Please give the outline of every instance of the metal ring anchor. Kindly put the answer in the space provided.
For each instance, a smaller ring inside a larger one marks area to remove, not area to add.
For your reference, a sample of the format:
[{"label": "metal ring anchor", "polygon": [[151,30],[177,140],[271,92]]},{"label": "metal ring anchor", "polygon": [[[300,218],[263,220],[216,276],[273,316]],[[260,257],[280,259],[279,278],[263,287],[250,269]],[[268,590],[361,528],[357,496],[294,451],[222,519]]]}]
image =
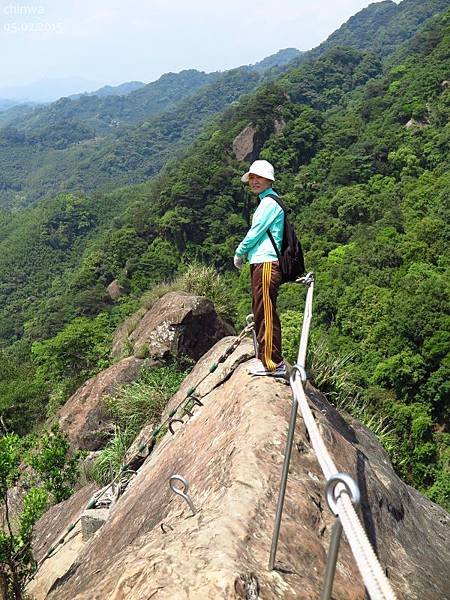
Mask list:
[{"label": "metal ring anchor", "polygon": [[184,421],[181,419],[177,418],[172,418],[169,422],[168,424],[168,428],[171,434],[174,435],[175,433],[175,431],[173,429],[173,423],[178,422],[184,424]]},{"label": "metal ring anchor", "polygon": [[295,380],[295,374],[298,372],[300,376],[302,383],[305,383],[307,380],[307,373],[304,367],[297,363],[295,364],[294,364],[291,370],[290,377],[290,382],[291,388],[294,384]]},{"label": "metal ring anchor", "polygon": [[356,507],[360,504],[361,496],[359,488],[355,481],[347,474],[343,473],[337,473],[330,477],[327,481],[325,489],[325,494],[328,506],[335,516],[338,516],[337,503],[338,498],[335,494],[336,486],[340,483],[344,485],[346,489],[341,491],[340,493],[345,492],[350,496],[352,502]]},{"label": "metal ring anchor", "polygon": [[[197,511],[190,497],[187,492],[189,491],[189,482],[185,478],[180,475],[172,475],[169,480],[169,485],[172,491],[176,494],[182,497],[188,504],[194,516],[197,512]],[[176,481],[182,482],[183,488],[178,488],[174,486]]]},{"label": "metal ring anchor", "polygon": [[348,474],[342,473],[336,473],[327,480],[325,491],[326,500],[330,509],[334,514],[336,518],[333,526],[324,577],[324,582],[321,595],[319,600],[330,600],[332,592],[341,537],[343,528],[337,509],[337,500],[335,492],[338,484],[342,484],[346,489],[340,490],[339,495],[343,492],[349,495],[353,504],[356,506],[360,503],[360,491],[356,483]]},{"label": "metal ring anchor", "polygon": [[173,531],[173,527],[170,524],[161,522],[160,526],[163,533],[165,534],[167,533],[166,528],[171,529],[169,530]]},{"label": "metal ring anchor", "polygon": [[295,283],[299,283],[305,286],[309,286],[310,284],[314,282],[314,272],[308,272],[307,274],[303,276],[296,279]]},{"label": "metal ring anchor", "polygon": [[195,405],[200,406],[200,407],[204,406],[203,402],[196,396],[192,395],[190,398],[194,404]]}]

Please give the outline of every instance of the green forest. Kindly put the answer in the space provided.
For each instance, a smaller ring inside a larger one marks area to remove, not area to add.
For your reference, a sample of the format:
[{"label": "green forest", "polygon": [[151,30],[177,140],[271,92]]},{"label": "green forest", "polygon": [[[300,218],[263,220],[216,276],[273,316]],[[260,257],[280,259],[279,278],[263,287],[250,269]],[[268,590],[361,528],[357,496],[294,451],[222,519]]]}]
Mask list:
[{"label": "green forest", "polygon": [[[38,135],[33,127],[25,132],[11,126],[0,131],[0,189],[6,190],[0,216],[0,413],[5,429],[25,437],[53,413],[85,379],[111,364],[110,348],[113,331],[149,295],[159,293],[195,265],[210,265],[219,275],[223,315],[240,331],[250,307],[249,267],[237,272],[233,267],[233,252],[248,228],[255,201],[239,180],[249,163],[235,159],[233,140],[250,122],[258,130],[258,156],[275,164],[275,189],[282,195],[303,246],[307,269],[316,274],[312,344],[314,358],[328,363],[337,373],[321,388],[335,404],[363,419],[379,436],[401,478],[450,511],[449,383],[450,367],[449,289],[450,155],[450,14],[448,2],[405,0],[399,5],[387,1],[372,5],[354,17],[318,49],[305,53],[281,68],[268,63],[264,74],[243,68],[218,76],[176,106],[120,131],[82,159],[80,141],[89,136],[90,122],[70,126],[70,135],[49,124],[25,158],[40,163],[42,152],[64,152],[58,179],[47,176],[55,164],[33,171],[24,205],[37,201],[31,208],[9,207],[10,192],[20,180],[25,139]],[[286,284],[278,297],[286,358],[292,362],[301,327],[304,294],[299,286]],[[128,293],[114,303],[105,288],[116,279]],[[68,190],[73,163],[76,181],[86,185],[51,196],[62,180]],[[74,163],[64,162],[71,151]]]},{"label": "green forest", "polygon": [[54,196],[57,191],[88,192],[113,189],[120,185],[146,181],[160,170],[166,161],[193,141],[207,121],[245,93],[253,90],[263,81],[276,77],[299,52],[287,48],[253,66],[245,66],[220,73],[205,73],[194,70],[165,74],[160,79],[124,96],[117,95],[104,97],[84,96],[78,99],[63,98],[52,104],[23,113],[23,107],[16,118],[16,108],[3,114],[13,114],[0,130],[0,205],[15,210],[33,205],[44,197]]}]

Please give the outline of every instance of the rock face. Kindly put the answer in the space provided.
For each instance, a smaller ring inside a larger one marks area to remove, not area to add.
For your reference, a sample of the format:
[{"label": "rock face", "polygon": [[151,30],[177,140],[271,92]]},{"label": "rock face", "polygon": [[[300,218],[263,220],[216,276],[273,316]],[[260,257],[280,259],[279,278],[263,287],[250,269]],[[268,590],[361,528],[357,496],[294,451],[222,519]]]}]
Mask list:
[{"label": "rock face", "polygon": [[[70,567],[64,548],[60,550],[66,573],[58,564],[58,553],[45,564],[49,573],[55,560],[55,580],[48,593],[36,594],[36,600],[108,600],[244,598],[314,600],[320,597],[333,517],[325,504],[323,477],[305,431],[302,419],[298,418],[275,571],[267,570],[292,392],[286,382],[269,378],[252,378],[247,371],[251,345],[249,341],[240,348],[240,358],[233,353],[201,386],[203,406],[194,407],[194,416],[161,439],[123,495],[111,509],[108,520],[78,552]],[[400,600],[435,600],[447,597],[448,581],[446,566],[450,557],[450,515],[401,482],[393,472],[386,455],[372,434],[357,422],[338,413],[319,392],[310,387],[307,392],[325,442],[339,470],[349,473],[358,483],[363,497],[361,519]],[[344,535],[341,544],[333,590],[334,600],[365,600],[365,589]],[[190,481],[189,494],[198,512],[193,516],[186,502],[169,490],[169,478],[176,473]],[[211,363],[230,343],[223,339],[197,366],[184,384],[194,386]],[[60,521],[54,531],[63,527]]]},{"label": "rock face", "polygon": [[104,400],[105,396],[113,394],[121,384],[128,383],[136,379],[145,361],[130,357],[119,362],[90,379],[69,398],[56,417],[59,421],[61,429],[67,433],[73,447],[90,450],[97,450],[105,445],[111,434],[108,417],[104,408]]},{"label": "rock face", "polygon": [[[171,292],[162,297],[147,311],[142,309],[126,321],[117,333],[113,349],[119,357],[125,346],[129,345],[137,356],[125,358],[87,381],[84,385],[75,392],[56,416],[63,431],[67,433],[73,447],[94,451],[104,447],[111,434],[110,421],[104,407],[104,398],[115,393],[120,385],[134,381],[144,365],[155,364],[155,359],[184,356],[197,360],[219,340],[228,335],[234,334],[233,328],[221,319],[217,314],[212,303],[208,299],[181,292]],[[153,357],[144,361],[145,356]]]},{"label": "rock face", "polygon": [[282,117],[279,118],[274,120],[274,131],[275,133],[279,133],[283,130],[286,125],[286,123]]},{"label": "rock face", "polygon": [[242,131],[233,141],[233,151],[237,160],[243,160],[253,162],[257,157],[263,141],[260,134],[255,126],[250,123]]},{"label": "rock face", "polygon": [[407,129],[412,129],[414,128],[419,129],[423,128],[427,126],[427,123],[423,121],[419,121],[415,119],[411,118],[405,125],[406,130]]},{"label": "rock face", "polygon": [[[96,485],[92,484],[81,489],[68,500],[50,508],[34,527],[33,553],[38,562],[45,556],[48,551],[66,532],[68,526],[76,521],[97,489]],[[83,545],[80,521],[66,538],[66,542],[53,558],[44,562],[36,578],[29,584],[29,591],[33,598],[45,598],[48,591],[55,579],[65,574],[82,549]]]},{"label": "rock face", "polygon": [[233,328],[222,320],[217,314],[212,303],[205,298],[182,292],[170,292],[158,300],[142,318],[128,339],[133,348],[134,355],[139,357],[148,356],[155,358],[177,357],[183,355],[197,360],[218,341],[225,336],[234,334]]},{"label": "rock face", "polygon": [[[233,141],[233,151],[236,159],[244,161],[252,162],[258,158],[260,151],[265,141],[263,134],[250,122],[236,137]],[[282,117],[276,117],[273,122],[273,130],[276,134],[281,132],[284,128],[286,124]]]}]

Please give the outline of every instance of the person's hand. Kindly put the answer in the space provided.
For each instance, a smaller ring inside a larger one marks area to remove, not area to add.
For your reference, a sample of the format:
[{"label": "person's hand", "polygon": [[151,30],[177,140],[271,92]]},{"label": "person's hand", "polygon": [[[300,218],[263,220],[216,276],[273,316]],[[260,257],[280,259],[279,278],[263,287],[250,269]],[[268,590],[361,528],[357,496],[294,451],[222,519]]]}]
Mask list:
[{"label": "person's hand", "polygon": [[236,255],[234,257],[234,266],[238,269],[242,268],[242,267],[244,263],[244,258]]}]

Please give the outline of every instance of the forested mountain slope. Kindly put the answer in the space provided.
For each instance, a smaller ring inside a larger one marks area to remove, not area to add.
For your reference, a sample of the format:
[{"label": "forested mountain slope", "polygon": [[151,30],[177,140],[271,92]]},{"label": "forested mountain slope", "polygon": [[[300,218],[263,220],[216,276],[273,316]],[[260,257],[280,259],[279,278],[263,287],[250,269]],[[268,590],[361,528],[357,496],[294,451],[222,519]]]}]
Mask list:
[{"label": "forested mountain slope", "polygon": [[[153,116],[136,126],[127,126],[116,133],[97,138],[84,125],[69,121],[60,122],[60,127],[49,127],[46,131],[50,139],[46,147],[46,140],[30,146],[25,134],[7,127],[0,135],[8,137],[2,148],[0,138],[0,160],[4,169],[1,176],[6,205],[16,209],[36,202],[45,195],[50,196],[65,190],[93,191],[98,188],[109,189],[149,178],[158,170],[167,158],[167,152],[171,153],[193,141],[207,118],[224,109],[230,101],[235,101],[242,93],[252,90],[260,80],[258,74],[249,74],[242,68],[221,76],[219,81],[202,88],[195,94],[179,102],[173,110]],[[87,139],[83,141],[75,139],[86,134]],[[62,149],[54,148],[61,142]]]},{"label": "forested mountain slope", "polygon": [[107,85],[103,86],[95,91],[73,94],[68,98],[75,99],[79,98],[83,96],[96,96],[101,97],[113,95],[125,95],[135,91],[145,86],[146,84],[142,82],[138,81],[130,81],[115,86]]},{"label": "forested mountain slope", "polygon": [[[185,113],[186,105],[177,103],[203,84],[223,75],[188,71],[183,74],[167,74],[159,80],[125,96],[84,96],[77,100],[62,99],[51,105],[18,116],[0,135],[0,205],[19,207],[28,206],[44,196],[64,191],[81,191],[86,192],[144,181],[158,170],[166,159],[165,147],[159,152],[160,139],[174,139],[181,148],[193,141],[198,129],[185,133],[183,125],[172,115],[167,116],[174,126],[175,132],[162,126],[150,115],[173,108],[180,113],[182,124],[192,119],[192,113]],[[386,57],[402,42],[408,39],[427,18],[448,6],[448,0],[404,0],[398,5],[392,1],[374,3],[354,16],[318,47],[298,57],[298,64],[310,58],[316,58],[332,46],[341,45],[363,50],[370,49]],[[234,99],[256,87],[254,76],[263,76],[262,71],[285,64],[296,55],[289,49],[253,66],[247,86],[240,84]],[[195,115],[200,122],[226,107],[224,103],[209,110],[196,111]],[[126,126],[135,123],[141,123],[144,129],[136,128]],[[154,135],[158,141],[148,147],[148,141]],[[131,149],[128,139],[134,143]],[[131,157],[123,156],[131,152]]]},{"label": "forested mountain slope", "polygon": [[[154,113],[162,111],[193,92],[210,80],[217,74],[208,74],[192,69],[162,75],[159,79],[146,85],[123,84],[104,92],[102,88],[96,92],[63,97],[56,101],[38,106],[26,105],[4,111],[0,116],[0,125],[11,127],[15,130],[26,133],[31,144],[37,144],[51,125],[61,130],[65,122],[83,124],[87,127],[86,132],[94,136],[103,133],[107,133],[121,124],[137,122]],[[47,146],[51,147],[51,139],[47,139]]]},{"label": "forested mountain slope", "polygon": [[[117,227],[110,227],[105,239],[98,237],[94,240],[95,268],[90,253],[79,271],[65,277],[52,283],[52,295],[64,307],[65,319],[55,319],[54,303],[44,319],[46,326],[44,336],[54,333],[68,317],[78,314],[93,314],[103,303],[106,285],[116,277],[124,278],[122,271],[128,258],[126,284],[135,293],[142,292],[148,285],[172,274],[178,263],[179,250],[192,257],[203,257],[221,267],[230,264],[230,243],[224,244],[224,225],[221,221],[223,210],[216,216],[216,202],[210,204],[204,200],[218,194],[226,196],[230,182],[219,180],[212,172],[210,182],[202,174],[206,165],[197,164],[198,154],[215,145],[223,151],[225,137],[229,146],[236,135],[251,121],[257,119],[263,139],[271,134],[277,111],[273,108],[287,103],[287,95],[281,87],[270,86],[231,109],[206,131],[189,157],[181,163],[174,161],[172,167],[153,184],[145,184],[138,195],[148,200],[131,204],[129,213],[116,218]],[[73,251],[72,244],[76,242],[78,251],[86,233],[79,231],[77,212],[67,211],[66,205],[73,202],[70,196],[56,199],[48,209],[47,202],[29,212],[12,216],[4,213],[5,226],[0,227],[0,271],[3,275],[2,310],[0,316],[0,336],[6,340],[20,339],[24,321],[32,320],[41,323],[37,329],[42,331],[40,300],[53,277],[62,273],[65,253],[69,262]],[[334,105],[340,94],[357,86],[380,71],[381,65],[373,56],[356,53],[349,50],[332,50],[324,58],[290,72],[287,79],[290,94],[295,95],[301,90],[310,96],[309,103],[316,107],[327,108]],[[229,233],[235,234],[246,224],[242,217],[230,215],[234,227]],[[76,203],[91,214],[92,199],[80,196]],[[123,205],[134,196],[130,189],[126,195],[118,191],[116,195],[125,198]],[[240,207],[247,201],[239,185]],[[189,230],[192,240],[185,240],[185,230]],[[177,173],[177,182],[173,185],[171,173]],[[189,107],[195,113],[201,107],[193,105]],[[250,206],[246,205],[244,215],[249,216]],[[84,264],[91,264],[86,273]]]},{"label": "forested mountain slope", "polygon": [[[102,139],[98,146],[75,145],[64,151],[51,149],[27,148],[23,156],[21,144],[4,145],[0,155],[8,165],[0,171],[4,191],[8,198],[15,185],[14,180],[22,182],[27,178],[37,195],[54,192],[59,186],[92,189],[98,186],[111,185],[111,181],[125,182],[144,181],[154,174],[172,154],[176,148],[180,148],[197,135],[205,118],[218,111],[244,90],[257,84],[260,76],[254,73],[268,67],[264,74],[273,77],[278,67],[274,66],[292,58],[296,51],[289,48],[255,65],[250,69],[238,69],[222,74],[219,80],[199,91],[174,109],[127,130],[127,135]],[[55,255],[55,248],[47,244],[48,260],[40,259],[42,241],[39,237],[39,229],[33,223],[47,219],[52,223],[64,222],[67,229],[66,198],[63,197],[44,206],[42,213],[39,209],[13,216],[7,212],[0,213],[0,240],[4,249],[0,267],[0,279],[2,283],[2,309],[0,313],[0,335],[5,341],[20,338],[25,314],[32,315],[36,305],[52,286],[52,278],[63,271],[65,264],[73,264],[74,257],[79,257],[85,242],[80,241],[89,233],[89,237],[96,237],[96,226],[85,227],[82,232],[75,226],[77,234],[69,238],[77,241],[74,247],[68,242]],[[367,55],[355,72],[354,81],[345,83],[346,88],[360,84],[366,78],[377,74],[380,67],[374,57]],[[311,74],[312,66],[306,66],[302,72],[306,95],[322,96],[320,77],[324,76],[319,72]],[[342,90],[336,88],[341,84],[339,80],[326,82],[328,103],[337,101]],[[426,10],[427,16],[438,0],[432,0],[417,9],[416,26]],[[173,84],[177,77],[186,84],[186,72],[175,76],[168,76],[155,83],[159,86]],[[119,212],[121,207],[132,201],[134,191],[121,194],[122,203],[112,202]],[[346,30],[348,39],[357,39],[351,32],[350,21],[358,22],[357,15],[339,30]],[[370,14],[379,10],[379,5],[372,5],[363,11],[368,27]],[[77,201],[88,207],[92,200],[79,193]],[[44,160],[42,152],[52,156],[51,165]],[[252,119],[252,113],[242,112],[243,119]],[[412,0],[406,0],[401,5],[416,6]],[[19,197],[28,202],[26,194],[20,192]],[[56,108],[56,103],[48,108],[51,114]],[[383,26],[383,31],[390,27],[387,21]],[[52,134],[57,138],[59,130],[55,129]],[[129,96],[144,92],[140,89]],[[146,91],[155,89],[149,84]],[[54,223],[47,228],[56,229]],[[362,73],[359,81],[358,68]]]},{"label": "forested mountain slope", "polygon": [[[330,392],[365,410],[386,434],[385,442],[402,477],[443,504],[449,501],[448,405],[449,335],[444,314],[448,306],[449,140],[449,12],[438,15],[383,65],[376,55],[343,48],[331,49],[319,59],[307,61],[233,106],[208,126],[183,160],[171,163],[154,181],[137,188],[138,202],[124,202],[128,209],[88,245],[79,268],[74,260],[62,275],[63,262],[41,270],[34,246],[49,249],[64,243],[78,243],[69,201],[57,208],[70,216],[50,228],[51,243],[45,237],[44,219],[38,228],[31,220],[17,236],[21,241],[21,251],[14,254],[6,232],[12,222],[18,233],[21,220],[5,213],[0,220],[0,271],[3,285],[1,325],[4,337],[10,342],[21,340],[2,354],[0,365],[4,378],[1,409],[13,427],[23,427],[25,411],[18,415],[12,409],[22,397],[30,414],[41,415],[49,396],[65,399],[81,363],[92,370],[104,366],[108,353],[108,336],[122,315],[133,308],[133,299],[195,259],[211,263],[223,271],[231,270],[233,253],[248,224],[254,201],[239,181],[246,164],[236,161],[232,141],[250,122],[258,128],[262,144],[259,155],[276,164],[277,186],[291,209],[305,248],[308,269],[314,269],[317,278],[313,341],[326,360],[344,369],[346,376],[330,385]],[[302,301],[297,286],[285,286],[280,299],[287,359],[298,331]],[[238,276],[232,271],[225,275],[233,296],[231,315],[239,326],[249,308],[248,271]],[[105,297],[105,287],[115,278],[130,292],[127,300],[114,304]],[[27,362],[27,344],[51,335],[53,339],[33,344],[33,362]],[[274,119],[285,124],[281,131],[274,131]]]},{"label": "forested mountain slope", "polygon": [[448,0],[404,0],[399,3],[388,0],[371,4],[358,12],[321,44],[310,52],[312,56],[316,56],[333,46],[340,45],[350,46],[359,50],[370,50],[376,52],[379,56],[386,57],[396,50],[400,45],[411,37],[411,33],[415,31],[429,18],[439,12],[446,10],[449,6]]},{"label": "forested mountain slope", "polygon": [[117,186],[146,180],[162,167],[169,151],[173,153],[192,142],[205,121],[245,93],[252,91],[264,77],[273,77],[299,52],[288,48],[252,66],[245,66],[222,73],[205,73],[193,70],[165,74],[159,80],[126,95],[100,97],[86,96],[76,99],[63,98],[52,104],[21,115],[0,131],[0,205],[17,209],[34,203],[42,197],[67,190],[90,191],[98,189],[111,189]]},{"label": "forested mountain slope", "polygon": [[218,73],[208,73],[192,70],[183,70],[179,73],[168,73],[163,75],[156,81],[148,84],[132,92],[114,95],[91,94],[78,97],[64,97],[48,105],[34,109],[25,116],[9,123],[20,131],[38,139],[39,133],[52,126],[57,126],[69,119],[82,123],[94,134],[100,135],[121,124],[136,123],[155,113],[165,111],[182,99],[190,95],[202,86],[218,77]]}]

